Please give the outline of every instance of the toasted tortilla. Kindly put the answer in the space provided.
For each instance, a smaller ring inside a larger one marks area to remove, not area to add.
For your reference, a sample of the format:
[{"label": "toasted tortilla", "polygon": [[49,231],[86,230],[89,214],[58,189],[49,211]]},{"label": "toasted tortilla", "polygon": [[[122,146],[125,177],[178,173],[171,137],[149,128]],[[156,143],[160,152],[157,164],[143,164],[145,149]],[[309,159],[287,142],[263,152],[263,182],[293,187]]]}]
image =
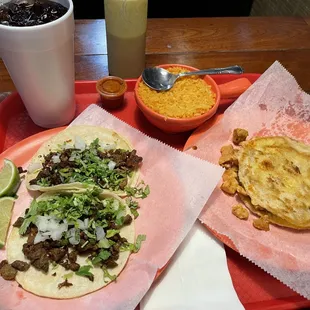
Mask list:
[{"label": "toasted tortilla", "polygon": [[[75,126],[69,127],[59,133],[43,144],[31,160],[30,165],[36,163],[44,163],[44,157],[51,152],[59,150],[59,145],[63,145],[65,141],[71,141],[68,143],[73,145],[75,137],[79,137],[88,145],[97,138],[98,138],[101,143],[110,144],[115,144],[117,149],[121,149],[130,151],[134,149],[127,139],[112,130],[101,127],[84,125],[82,126]],[[36,178],[41,169],[36,170],[31,172],[27,172],[26,177],[26,185],[29,190],[45,192],[51,191],[55,191],[59,192],[72,190],[77,191],[86,191],[84,190],[96,186],[79,182],[69,183],[46,187],[38,185],[30,185],[30,181]],[[137,183],[139,176],[139,170],[136,170],[128,180],[127,186],[134,187]],[[114,193],[122,197],[126,195],[124,191],[119,190]]]},{"label": "toasted tortilla", "polygon": [[[93,267],[90,271],[94,276],[94,281],[92,282],[86,277],[79,276],[70,270],[65,270],[65,268],[59,265],[53,269],[53,265],[50,263],[48,274],[43,273],[32,266],[25,272],[18,272],[16,276],[16,281],[26,290],[38,296],[60,299],[67,299],[80,297],[93,292],[102,288],[109,284],[111,280],[107,278],[104,279],[103,272],[99,267]],[[27,242],[27,237],[20,236],[18,228],[13,227],[13,229],[8,239],[7,246],[7,258],[9,263],[19,260],[29,262],[25,257],[22,251],[23,244]],[[118,266],[114,268],[107,268],[108,272],[112,275],[118,276],[125,266],[130,255],[129,251],[119,253]],[[135,239],[135,233],[134,220],[130,225],[124,226],[121,230],[120,235],[126,238],[129,243],[134,243]],[[104,190],[101,195],[101,199],[112,197],[119,200],[122,204],[126,205],[122,199],[115,195]],[[64,275],[72,274],[72,276],[68,278],[68,282],[73,284],[72,286],[59,289],[58,285],[65,281]],[[80,266],[89,265],[85,257],[78,255],[77,262]],[[50,198],[54,195],[51,193],[44,193],[37,200],[45,200]],[[130,210],[126,206],[126,212],[130,215]],[[57,275],[53,276],[54,272]]]},{"label": "toasted tortilla", "polygon": [[279,226],[300,230],[304,229],[305,228],[300,228],[273,214],[262,208],[257,206],[255,207],[251,202],[251,201],[250,197],[239,194],[238,195],[241,200],[248,209],[254,214],[260,216],[267,216],[269,222],[275,224]]},{"label": "toasted tortilla", "polygon": [[239,180],[251,200],[244,201],[248,208],[253,212],[260,215],[268,213],[270,221],[282,226],[298,229],[310,229],[310,146],[286,137],[260,137],[242,143],[242,146],[238,153],[239,168],[238,173]]}]

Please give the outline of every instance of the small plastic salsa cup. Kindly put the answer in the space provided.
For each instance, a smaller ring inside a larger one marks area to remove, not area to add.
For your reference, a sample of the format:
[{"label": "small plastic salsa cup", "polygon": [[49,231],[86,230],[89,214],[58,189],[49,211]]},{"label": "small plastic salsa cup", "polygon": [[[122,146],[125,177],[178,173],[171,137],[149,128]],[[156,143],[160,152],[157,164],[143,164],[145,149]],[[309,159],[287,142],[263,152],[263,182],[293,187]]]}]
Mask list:
[{"label": "small plastic salsa cup", "polygon": [[127,89],[127,86],[126,81],[119,77],[113,76],[107,76],[97,81],[96,86],[97,91],[100,95],[103,108],[114,109],[119,108],[123,103],[124,99],[124,95]]}]

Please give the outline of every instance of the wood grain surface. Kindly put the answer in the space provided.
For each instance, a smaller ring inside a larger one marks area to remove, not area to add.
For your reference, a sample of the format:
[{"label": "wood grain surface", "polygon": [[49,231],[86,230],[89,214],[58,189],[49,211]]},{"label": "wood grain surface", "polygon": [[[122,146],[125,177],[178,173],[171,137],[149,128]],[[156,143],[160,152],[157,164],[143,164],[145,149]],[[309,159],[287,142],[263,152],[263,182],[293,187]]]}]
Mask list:
[{"label": "wood grain surface", "polygon": [[[201,69],[215,67],[219,67],[237,64],[243,66],[247,73],[263,73],[275,60],[279,60],[295,77],[305,91],[310,92],[310,46],[310,18],[294,17],[233,17],[229,18],[206,18],[148,19],[146,54],[146,66],[152,66],[165,63],[181,63],[190,65]],[[76,20],[75,49],[76,80],[94,80],[108,74],[107,52],[104,20]],[[0,60],[0,92],[14,90],[14,86],[3,64]]]}]

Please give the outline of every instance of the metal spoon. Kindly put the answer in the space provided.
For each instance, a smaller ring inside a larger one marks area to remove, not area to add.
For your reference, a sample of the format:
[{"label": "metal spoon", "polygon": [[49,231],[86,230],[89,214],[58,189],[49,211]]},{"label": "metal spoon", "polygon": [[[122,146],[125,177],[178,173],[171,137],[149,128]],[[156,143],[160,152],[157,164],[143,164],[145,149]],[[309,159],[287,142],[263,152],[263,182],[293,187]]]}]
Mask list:
[{"label": "metal spoon", "polygon": [[242,67],[237,65],[224,68],[217,68],[204,70],[194,71],[177,74],[173,74],[162,68],[158,67],[147,68],[143,71],[142,76],[144,83],[154,90],[162,91],[166,91],[172,88],[176,80],[180,77],[194,75],[199,75],[222,74],[242,74],[243,72]]}]

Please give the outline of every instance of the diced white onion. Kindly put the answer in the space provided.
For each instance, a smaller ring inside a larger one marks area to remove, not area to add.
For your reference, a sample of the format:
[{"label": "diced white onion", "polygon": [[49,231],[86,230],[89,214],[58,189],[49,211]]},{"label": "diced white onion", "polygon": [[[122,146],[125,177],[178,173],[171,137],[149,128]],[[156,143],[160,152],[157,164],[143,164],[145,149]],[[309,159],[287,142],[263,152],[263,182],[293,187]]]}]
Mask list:
[{"label": "diced white onion", "polygon": [[75,136],[75,148],[77,149],[81,149],[79,150],[84,151],[86,147],[86,145],[84,141],[81,137],[77,136]]},{"label": "diced white onion", "polygon": [[120,213],[119,211],[116,217],[116,219],[120,219],[120,218],[125,216],[126,214],[125,210],[122,210]]},{"label": "diced white onion", "polygon": [[103,228],[98,226],[97,228],[96,226],[96,236],[98,241],[103,239],[105,236],[106,235]]},{"label": "diced white onion", "polygon": [[87,218],[85,219],[84,220],[84,224],[87,230],[89,223],[89,219]]},{"label": "diced white onion", "polygon": [[79,236],[79,230],[74,229],[76,228],[71,228],[68,232],[69,239],[69,243],[73,245],[75,245],[79,244],[80,239]]},{"label": "diced white onion", "polygon": [[115,167],[116,165],[117,164],[113,161],[111,161],[108,163],[108,167],[111,172]]},{"label": "diced white onion", "polygon": [[60,240],[62,236],[63,231],[59,230],[55,230],[51,232],[50,237],[51,239],[57,241],[55,240]]},{"label": "diced white onion", "polygon": [[67,221],[65,221],[61,224],[60,225],[60,230],[61,230],[65,232],[68,230],[68,225]]},{"label": "diced white onion", "polygon": [[112,204],[112,207],[114,211],[117,211],[119,208],[119,201],[115,199]]},{"label": "diced white onion", "polygon": [[114,143],[101,143],[100,145],[101,149],[105,150],[109,150],[116,149],[116,144]]},{"label": "diced white onion", "polygon": [[31,173],[37,170],[42,168],[42,164],[40,163],[36,163],[36,162],[34,163],[30,163],[27,170],[28,170],[29,173]]},{"label": "diced white onion", "polygon": [[56,164],[61,162],[59,155],[54,155],[54,157],[53,155],[51,159],[53,162],[54,163]]},{"label": "diced white onion", "polygon": [[44,241],[48,239],[49,238],[48,236],[44,236],[39,232],[38,232],[35,237],[34,242],[34,244],[36,244],[42,241]]},{"label": "diced white onion", "polygon": [[49,216],[37,216],[36,223],[36,225],[38,229],[38,240],[40,240],[45,237],[45,240],[50,238],[55,241],[61,239],[63,233],[67,231],[68,229],[68,224],[69,223],[65,222],[61,224],[59,220],[53,217]]},{"label": "diced white onion", "polygon": [[75,161],[76,157],[77,157],[76,154],[73,154],[69,157],[69,161]]},{"label": "diced white onion", "polygon": [[89,219],[87,218],[83,221],[79,219],[77,220],[79,229],[84,230],[86,230],[88,227]]},{"label": "diced white onion", "polygon": [[73,145],[65,143],[63,147],[63,149],[67,150],[68,149],[73,148]]}]

